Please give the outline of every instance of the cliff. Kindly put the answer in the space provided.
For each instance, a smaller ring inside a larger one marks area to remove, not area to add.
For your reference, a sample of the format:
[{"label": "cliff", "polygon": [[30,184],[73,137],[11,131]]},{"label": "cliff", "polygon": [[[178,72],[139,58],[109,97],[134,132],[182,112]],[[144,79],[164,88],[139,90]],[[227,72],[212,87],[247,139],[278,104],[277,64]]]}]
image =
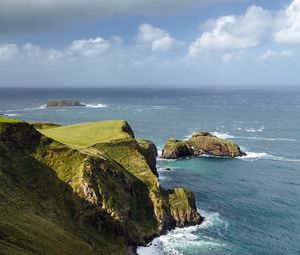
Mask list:
[{"label": "cliff", "polygon": [[199,132],[193,133],[191,138],[187,141],[179,140],[172,138],[168,140],[163,149],[161,157],[167,159],[176,159],[186,157],[204,155],[209,155],[221,157],[238,157],[246,155],[240,148],[238,145],[233,142],[219,138],[206,131]]},{"label": "cliff", "polygon": [[164,190],[159,183],[153,161],[157,154],[156,149],[149,140],[136,140],[128,122],[118,121],[87,123],[69,126],[56,127],[39,124],[35,126],[45,128],[37,130],[29,123],[0,118],[0,248],[6,254],[125,254],[127,246],[142,245],[155,236],[175,227],[200,224],[203,218],[197,213],[193,194],[186,189]]}]

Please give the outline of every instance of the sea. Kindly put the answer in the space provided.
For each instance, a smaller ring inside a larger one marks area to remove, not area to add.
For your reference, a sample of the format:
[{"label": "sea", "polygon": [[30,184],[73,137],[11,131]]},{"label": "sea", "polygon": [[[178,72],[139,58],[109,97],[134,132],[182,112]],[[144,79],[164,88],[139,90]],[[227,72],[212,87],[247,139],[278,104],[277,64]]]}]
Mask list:
[{"label": "sea", "polygon": [[[300,255],[300,90],[295,88],[286,89],[258,88],[253,89],[223,88],[176,89],[70,89],[8,89],[0,89],[0,113],[28,121],[44,121],[65,124],[103,120],[120,119],[127,120],[135,132],[136,137],[148,138],[154,141],[160,153],[166,140],[170,138],[188,139],[194,131],[206,130],[220,137],[234,141],[246,152],[247,156],[236,158],[197,157],[178,160],[163,160],[158,158],[157,165],[161,185],[165,188],[186,187],[194,192],[198,211],[206,218],[202,225],[173,230],[166,234],[155,239],[145,247],[137,247],[139,255],[254,255]],[[45,103],[51,99],[77,99],[87,107],[59,108],[46,108]]]}]

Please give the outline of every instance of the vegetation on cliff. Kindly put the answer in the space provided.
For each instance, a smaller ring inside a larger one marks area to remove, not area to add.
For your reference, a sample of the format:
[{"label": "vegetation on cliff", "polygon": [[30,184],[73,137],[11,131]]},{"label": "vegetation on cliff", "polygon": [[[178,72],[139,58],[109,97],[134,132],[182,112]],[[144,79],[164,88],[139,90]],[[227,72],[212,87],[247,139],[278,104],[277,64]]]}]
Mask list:
[{"label": "vegetation on cliff", "polygon": [[44,128],[42,124],[31,125],[25,122],[6,120],[2,118],[0,126],[0,247],[4,254],[125,254],[127,246],[144,244],[147,240],[176,226],[182,227],[201,223],[203,218],[197,213],[193,194],[186,189],[165,190],[160,187],[154,166],[157,153],[152,142],[145,140],[136,140],[130,126],[124,121],[116,121],[89,123],[60,127],[45,128],[36,130],[33,126]]}]

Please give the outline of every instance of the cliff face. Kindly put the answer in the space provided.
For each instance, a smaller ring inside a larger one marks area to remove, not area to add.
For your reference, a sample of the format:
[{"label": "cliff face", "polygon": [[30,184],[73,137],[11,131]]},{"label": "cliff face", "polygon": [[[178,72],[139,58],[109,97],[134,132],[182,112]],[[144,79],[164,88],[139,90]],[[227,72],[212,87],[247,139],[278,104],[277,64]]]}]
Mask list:
[{"label": "cliff face", "polygon": [[193,194],[186,189],[165,190],[161,188],[156,175],[155,158],[157,154],[156,149],[150,141],[144,140],[135,140],[132,130],[127,123],[121,123],[121,131],[127,130],[130,134],[124,135],[121,139],[98,142],[91,146],[80,147],[67,145],[45,136],[25,122],[11,123],[2,122],[0,128],[0,248],[8,254],[126,254],[126,246],[143,244],[152,237],[176,226],[180,227],[189,225],[200,224],[203,219],[197,212]]}]

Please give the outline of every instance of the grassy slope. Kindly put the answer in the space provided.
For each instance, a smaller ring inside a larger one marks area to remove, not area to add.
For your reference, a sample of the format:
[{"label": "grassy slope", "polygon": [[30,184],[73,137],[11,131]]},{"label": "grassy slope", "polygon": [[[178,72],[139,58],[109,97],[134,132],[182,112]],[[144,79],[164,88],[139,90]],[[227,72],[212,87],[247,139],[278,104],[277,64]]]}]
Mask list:
[{"label": "grassy slope", "polygon": [[[31,254],[125,254],[124,238],[119,236],[126,233],[126,239],[130,242],[143,242],[142,237],[150,237],[157,232],[157,223],[153,214],[153,206],[148,194],[146,185],[113,161],[103,157],[103,153],[95,148],[85,148],[73,149],[56,142],[50,142],[43,138],[38,148],[32,151],[13,149],[7,154],[0,155],[0,240],[1,254]],[[90,126],[104,133],[105,140],[117,138],[132,137],[121,130],[127,122],[119,121],[79,125],[82,130],[76,124],[74,131],[84,135],[76,137],[80,140],[80,144],[90,144],[95,136],[91,132],[86,137],[85,130],[91,131]],[[98,199],[105,211],[112,212],[114,216],[100,216],[108,219],[99,221],[99,214],[92,204]],[[82,191],[82,185],[88,186],[96,194],[88,200]],[[5,131],[11,127],[15,126],[13,122],[3,118],[1,131]],[[66,135],[66,139],[72,138],[71,125],[64,132],[59,132],[64,138],[64,134],[71,134],[71,136]],[[22,140],[22,147],[27,131],[12,137]],[[103,231],[98,232],[95,228],[95,224],[100,224]],[[25,130],[23,126],[31,127],[24,122],[19,130]],[[98,133],[97,141],[104,140]],[[138,154],[139,159],[146,164],[144,159]],[[87,226],[81,224],[82,221],[88,222]],[[12,132],[18,132],[15,128],[11,128]]]},{"label": "grassy slope", "polygon": [[[110,254],[124,254],[125,247],[121,238],[108,233],[107,231],[98,232],[92,225],[86,224],[82,224],[82,219],[87,218],[83,213],[89,211],[93,212],[93,208],[79,196],[73,192],[72,187],[67,184],[67,179],[71,180],[76,177],[71,172],[66,176],[60,176],[60,172],[66,170],[64,164],[57,165],[53,165],[46,154],[38,155],[24,151],[14,150],[0,157],[0,254],[56,254],[60,255],[71,254],[86,255],[103,254],[103,252]],[[65,155],[68,159],[70,164],[76,169],[76,163],[80,162],[79,157],[84,157],[84,155],[70,151],[54,143],[50,148],[45,147],[52,157],[52,160],[59,164],[63,159],[61,155],[67,152],[69,153]],[[43,161],[39,158],[43,156]],[[77,172],[80,166],[77,166]],[[56,157],[53,153],[57,153]]]},{"label": "grassy slope", "polygon": [[[142,237],[148,238],[158,233],[157,219],[165,218],[170,214],[168,207],[178,215],[184,214],[185,209],[189,210],[186,197],[180,190],[166,192],[161,189],[157,178],[150,169],[148,163],[141,153],[139,145],[130,132],[126,131],[127,125],[126,121],[109,121],[88,123],[38,130],[45,135],[65,144],[60,144],[43,137],[38,148],[34,147],[31,152],[15,149],[15,143],[11,152],[0,156],[0,238],[0,247],[9,254],[124,254],[125,246],[124,239],[120,236],[125,236],[130,243],[143,242]],[[99,209],[99,203],[105,211],[103,216]],[[21,134],[13,137],[24,139],[25,134]],[[86,195],[84,189],[89,190]],[[25,140],[32,144],[30,139]]]},{"label": "grassy slope", "polygon": [[56,128],[42,130],[38,130],[45,135],[55,140],[72,146],[83,147],[88,147],[98,143],[101,143],[119,139],[130,138],[129,134],[123,131],[124,126],[126,125],[126,121],[103,121],[101,122],[83,123],[74,125],[64,126]]},{"label": "grassy slope", "polygon": [[22,122],[20,120],[7,118],[2,116],[0,116],[0,123],[13,123]]}]

